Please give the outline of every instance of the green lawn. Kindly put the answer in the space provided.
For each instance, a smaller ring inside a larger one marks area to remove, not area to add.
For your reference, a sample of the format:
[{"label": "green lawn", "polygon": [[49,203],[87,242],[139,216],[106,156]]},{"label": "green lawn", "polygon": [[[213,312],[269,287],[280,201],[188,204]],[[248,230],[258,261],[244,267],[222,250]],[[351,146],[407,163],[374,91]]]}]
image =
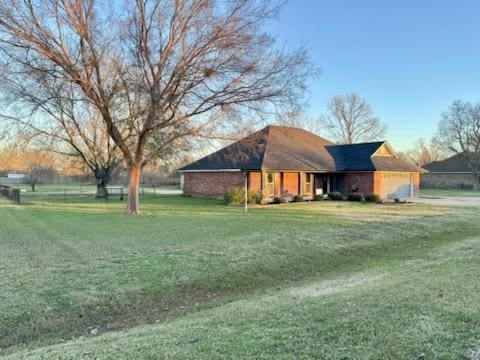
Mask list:
[{"label": "green lawn", "polygon": [[426,189],[421,189],[420,192],[421,196],[430,196],[434,197],[437,196],[460,197],[475,197],[480,196],[480,191],[478,190],[472,190],[450,189],[438,189],[428,188]]},{"label": "green lawn", "polygon": [[28,204],[16,206],[0,200],[0,354],[10,358],[66,359],[141,358],[226,358],[303,358],[366,359],[469,358],[480,346],[479,279],[480,273],[480,210],[412,205],[389,206],[341,202],[305,203],[255,208],[245,215],[239,207],[228,207],[219,201],[172,196],[152,197],[143,197],[143,216],[135,218],[122,215],[123,204],[118,201],[103,202],[85,198],[73,199],[66,203],[60,200],[30,198]]}]

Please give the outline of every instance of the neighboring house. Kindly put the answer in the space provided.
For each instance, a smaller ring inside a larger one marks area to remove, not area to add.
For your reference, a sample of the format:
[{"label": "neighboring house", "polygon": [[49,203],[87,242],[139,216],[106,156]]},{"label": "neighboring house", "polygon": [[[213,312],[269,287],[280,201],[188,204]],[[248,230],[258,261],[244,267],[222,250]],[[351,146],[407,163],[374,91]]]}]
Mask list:
[{"label": "neighboring house", "polygon": [[231,188],[244,186],[246,179],[249,189],[262,192],[265,201],[272,200],[275,196],[300,194],[306,199],[311,199],[316,194],[326,194],[332,191],[339,191],[345,194],[356,192],[367,194],[377,194],[384,198],[406,198],[419,195],[419,173],[417,168],[411,164],[398,158],[396,153],[386,141],[348,145],[337,145],[314,134],[298,128],[275,126],[268,126],[212,154],[198,160],[180,169],[184,193],[191,196],[221,197]]},{"label": "neighboring house", "polygon": [[473,188],[474,184],[478,183],[475,179],[474,175],[469,164],[461,154],[457,154],[444,160],[431,162],[422,167],[429,172],[422,173],[421,178],[421,186],[427,188]]},{"label": "neighboring house", "polygon": [[26,175],[21,173],[8,173],[7,176],[8,179],[13,179],[18,180],[25,179],[26,177]]}]

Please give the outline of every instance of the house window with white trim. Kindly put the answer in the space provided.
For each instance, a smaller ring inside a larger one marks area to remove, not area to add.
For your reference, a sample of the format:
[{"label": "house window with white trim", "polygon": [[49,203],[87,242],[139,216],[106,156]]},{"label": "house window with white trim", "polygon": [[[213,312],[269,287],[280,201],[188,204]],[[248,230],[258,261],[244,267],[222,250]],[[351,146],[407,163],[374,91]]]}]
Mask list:
[{"label": "house window with white trim", "polygon": [[303,176],[304,176],[303,181],[303,186],[302,193],[307,194],[313,193],[312,192],[312,177],[313,177],[311,173],[304,173]]},{"label": "house window with white trim", "polygon": [[269,195],[274,195],[274,173],[272,172],[268,172],[266,178],[266,194]]}]

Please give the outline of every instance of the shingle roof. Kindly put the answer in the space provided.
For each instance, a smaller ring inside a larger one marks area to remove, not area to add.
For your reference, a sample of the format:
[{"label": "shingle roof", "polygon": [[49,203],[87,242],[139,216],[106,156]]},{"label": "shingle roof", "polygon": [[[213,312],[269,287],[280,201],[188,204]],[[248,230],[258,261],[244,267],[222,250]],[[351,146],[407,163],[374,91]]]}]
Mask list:
[{"label": "shingle roof", "polygon": [[181,171],[204,170],[236,169],[247,170],[283,170],[306,171],[373,171],[377,170],[390,171],[419,171],[416,167],[394,156],[373,155],[385,142],[376,142],[346,145],[336,145],[328,140],[302,129],[282,126],[268,126],[214,153],[180,169]]},{"label": "shingle roof", "polygon": [[335,160],[336,170],[339,171],[410,171],[414,172],[418,171],[416,166],[394,156],[375,155],[375,153],[380,147],[386,143],[385,141],[381,141],[377,142],[361,143],[356,144],[338,145],[326,146],[327,149],[332,155]]},{"label": "shingle roof", "polygon": [[302,129],[296,128],[276,126],[269,126],[268,140],[262,168],[268,170],[290,170],[303,171],[307,170],[314,171],[335,170],[335,161],[325,147],[333,143],[321,137]]},{"label": "shingle roof", "polygon": [[308,170],[313,171],[334,170],[334,160],[324,147],[332,142],[302,129],[279,126],[268,126],[263,129],[252,134],[222,149],[180,169],[181,171],[192,170],[211,170],[230,169],[253,170],[294,170],[301,171]]},{"label": "shingle roof", "polygon": [[399,158],[395,157],[383,156],[380,155],[372,157],[375,168],[378,171],[396,171],[415,172],[419,172],[421,169],[417,167],[417,166]]},{"label": "shingle roof", "polygon": [[332,155],[335,160],[336,170],[339,171],[372,171],[376,170],[375,166],[372,160],[372,156],[378,148],[384,144],[384,142],[374,142],[370,143],[353,144],[343,145],[336,145],[326,146],[327,149]]},{"label": "shingle roof", "polygon": [[462,155],[463,154],[457,154],[453,156],[444,160],[431,162],[422,167],[430,172],[472,172],[471,168],[468,163]]},{"label": "shingle roof", "polygon": [[234,143],[196,161],[180,169],[181,170],[210,170],[231,169],[254,170],[261,169],[262,165],[267,141],[268,127],[266,127]]}]

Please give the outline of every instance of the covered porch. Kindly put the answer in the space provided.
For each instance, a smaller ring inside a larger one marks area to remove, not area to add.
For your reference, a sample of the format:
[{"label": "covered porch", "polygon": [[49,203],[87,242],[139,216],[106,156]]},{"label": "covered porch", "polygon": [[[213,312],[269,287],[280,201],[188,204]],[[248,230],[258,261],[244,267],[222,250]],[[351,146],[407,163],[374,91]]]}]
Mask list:
[{"label": "covered porch", "polygon": [[287,170],[283,171],[273,171],[251,172],[249,175],[249,189],[256,191],[261,191],[263,195],[263,200],[270,201],[276,197],[283,196],[288,198],[292,198],[297,195],[301,195],[306,200],[313,199],[315,195],[325,195],[332,191],[338,191],[343,188],[344,181],[343,179],[344,175],[342,174],[323,172],[308,172],[290,171]]}]

